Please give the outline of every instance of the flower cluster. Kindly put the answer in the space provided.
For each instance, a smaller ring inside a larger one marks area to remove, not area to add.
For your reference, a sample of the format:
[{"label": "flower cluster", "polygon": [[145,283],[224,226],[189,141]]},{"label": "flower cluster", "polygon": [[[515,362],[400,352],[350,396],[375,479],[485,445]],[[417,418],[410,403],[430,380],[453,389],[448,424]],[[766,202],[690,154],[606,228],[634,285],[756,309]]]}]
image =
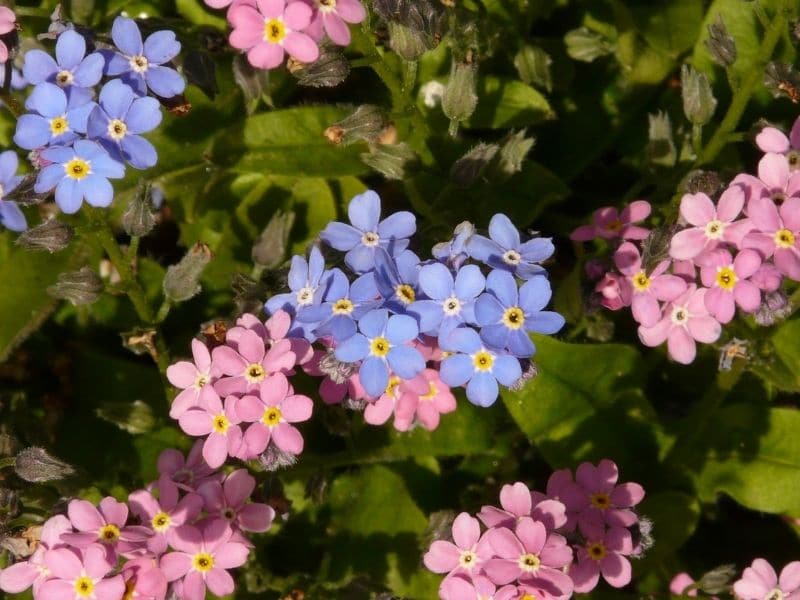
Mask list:
[{"label": "flower cluster", "polygon": [[[612,587],[622,587],[630,583],[632,572],[628,557],[640,555],[650,542],[645,533],[647,521],[640,520],[634,508],[644,498],[644,490],[636,483],[617,484],[618,474],[616,465],[611,460],[603,460],[596,466],[585,462],[578,467],[574,481],[570,471],[566,469],[554,472],[548,481],[546,493],[531,490],[521,482],[503,486],[500,495],[500,507],[484,506],[475,518],[463,512],[453,522],[452,541],[435,540],[424,558],[424,565],[433,572],[447,574],[439,589],[440,598],[447,600],[490,597],[506,600],[534,597],[543,600],[570,598],[572,594],[589,592],[596,587],[601,575]],[[481,532],[481,521],[486,529]]]},{"label": "flower cluster", "polygon": [[208,6],[219,9],[227,7],[227,18],[233,29],[229,38],[231,46],[246,53],[247,59],[252,66],[263,69],[273,69],[283,65],[287,53],[293,59],[303,63],[314,63],[320,56],[319,44],[326,39],[339,46],[350,45],[351,36],[348,24],[361,23],[366,17],[366,10],[358,0],[204,0]]},{"label": "flower cluster", "polygon": [[[779,575],[768,561],[762,558],[756,558],[749,567],[745,568],[740,578],[730,585],[731,573],[725,573],[728,567],[721,567],[704,575],[700,581],[695,581],[687,572],[677,573],[670,582],[670,592],[674,595],[697,597],[699,589],[707,594],[718,594],[723,591],[731,591],[736,600],[772,600],[785,598],[790,599],[800,597],[800,561],[793,561],[784,566]],[[718,595],[711,595],[712,600],[718,600]]]},{"label": "flower cluster", "polygon": [[93,43],[76,29],[66,28],[57,38],[54,58],[44,50],[34,49],[25,53],[23,71],[25,80],[35,86],[24,104],[28,112],[19,118],[14,138],[15,145],[32,152],[32,162],[38,170],[34,187],[36,194],[55,192],[55,201],[64,213],[76,213],[84,201],[93,206],[106,207],[113,201],[113,189],[109,180],[124,177],[126,163],[137,169],[145,169],[156,165],[158,155],[153,145],[141,135],[156,128],[162,120],[159,98],[170,99],[184,92],[185,82],[177,71],[166,65],[179,54],[181,46],[172,31],[158,31],[143,39],[136,22],[124,17],[116,17],[111,33],[115,49],[94,50]]},{"label": "flower cluster", "polygon": [[[577,242],[600,238],[613,243],[613,265],[610,269],[594,260],[587,265],[587,271],[596,282],[594,289],[602,306],[611,310],[630,307],[634,318],[639,324],[638,334],[643,344],[653,347],[666,342],[669,355],[679,363],[690,364],[696,356],[696,342],[711,344],[719,339],[723,325],[734,319],[737,307],[745,314],[772,312],[786,300],[779,291],[784,278],[800,281],[800,154],[785,135],[773,128],[766,128],[756,140],[765,154],[759,163],[757,176],[744,173],[737,175],[715,201],[704,192],[686,193],[681,200],[679,225],[683,227],[671,236],[662,254],[648,230],[636,225],[650,214],[650,205],[643,201],[634,202],[618,214],[614,208],[602,208],[595,212],[593,224],[577,228],[570,237]],[[793,129],[792,139],[797,140],[800,130],[800,118]],[[768,315],[760,320],[770,322]]]},{"label": "flower cluster", "polygon": [[0,571],[0,591],[18,593],[32,587],[33,599],[52,600],[117,600],[121,598],[203,600],[207,587],[216,597],[233,593],[234,583],[228,571],[245,563],[252,546],[247,537],[247,532],[264,532],[270,528],[275,512],[269,505],[249,501],[255,487],[255,479],[244,470],[237,470],[225,475],[212,468],[203,460],[199,442],[186,457],[175,449],[165,450],[158,459],[159,479],[143,489],[130,494],[126,504],[107,496],[96,506],[86,500],[73,500],[67,505],[67,515],[55,515],[44,523],[39,544],[31,557]]}]

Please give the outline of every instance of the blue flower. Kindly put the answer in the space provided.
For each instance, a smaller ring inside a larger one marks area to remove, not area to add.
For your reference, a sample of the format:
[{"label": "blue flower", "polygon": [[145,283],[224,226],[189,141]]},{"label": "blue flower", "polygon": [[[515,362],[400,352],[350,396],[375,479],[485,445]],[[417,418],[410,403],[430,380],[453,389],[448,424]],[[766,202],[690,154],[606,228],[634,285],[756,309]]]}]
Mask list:
[{"label": "blue flower", "polygon": [[113,189],[108,178],[122,178],[124,174],[124,165],[112,159],[108,153],[97,143],[86,140],[75,141],[74,147],[52,147],[42,151],[42,158],[52,163],[40,171],[34,187],[35,193],[45,193],[55,188],[55,201],[64,213],[69,214],[76,213],[84,200],[91,205],[101,207],[109,206],[113,198]]},{"label": "blue flower", "polygon": [[420,261],[417,255],[408,250],[401,252],[396,258],[392,258],[384,249],[378,248],[375,255],[375,279],[380,293],[384,299],[383,306],[395,313],[405,313],[407,309],[416,299],[418,291],[418,281],[420,265]]},{"label": "blue flower", "polygon": [[355,196],[351,201],[348,208],[348,215],[352,225],[336,222],[330,223],[320,235],[323,240],[337,250],[346,251],[345,262],[354,272],[363,273],[374,269],[375,251],[379,246],[390,253],[394,257],[408,247],[408,239],[416,230],[416,220],[412,213],[405,211],[395,213],[380,222],[381,204],[379,196],[370,190],[362,194]]},{"label": "blue flower", "polygon": [[0,152],[0,224],[10,230],[19,232],[27,229],[27,224],[26,219],[16,202],[2,199],[15,190],[23,180],[23,177],[16,174],[18,167],[18,159],[16,153],[12,151]]},{"label": "blue flower", "polygon": [[546,275],[545,269],[538,264],[551,256],[555,250],[550,238],[535,238],[525,243],[521,243],[519,232],[506,215],[496,214],[490,221],[489,229],[490,239],[480,235],[474,235],[469,238],[465,246],[467,252],[470,256],[495,268],[503,269],[511,272],[523,279],[528,279],[537,275]]},{"label": "blue flower", "polygon": [[291,292],[272,296],[265,304],[265,309],[272,315],[279,310],[284,310],[293,315],[303,310],[307,307],[320,304],[324,290],[321,284],[326,272],[324,259],[318,247],[313,245],[308,260],[301,256],[293,256],[288,276],[288,284]]},{"label": "blue flower", "polygon": [[[18,68],[12,68],[11,83],[11,88],[15,90],[22,90],[28,86],[28,82],[22,74]],[[5,82],[5,68],[0,69],[0,86],[4,86]],[[3,106],[2,102],[0,102],[0,106]]]},{"label": "blue flower", "polygon": [[466,265],[460,268],[454,278],[451,270],[439,262],[422,266],[419,276],[420,288],[429,299],[415,302],[409,309],[410,313],[418,316],[421,332],[442,338],[459,325],[474,322],[474,301],[485,289],[485,278],[477,265]]},{"label": "blue flower", "polygon": [[342,341],[352,336],[357,330],[355,321],[378,304],[378,290],[372,273],[363,275],[350,284],[345,274],[339,269],[332,269],[325,279],[323,285],[324,291],[322,304],[307,307],[297,315],[297,321],[313,327],[313,331],[316,336],[324,336],[331,335],[336,342]]},{"label": "blue flower", "polygon": [[475,303],[475,316],[477,323],[481,326],[480,335],[484,342],[494,348],[508,350],[514,355],[520,357],[529,357],[534,354],[535,348],[528,334],[530,331],[549,334],[557,333],[563,326],[565,321],[561,315],[555,312],[540,310],[547,305],[551,297],[550,281],[543,277],[536,277],[526,282],[518,289],[514,276],[505,271],[495,270],[490,273],[487,279],[487,293],[481,295]]},{"label": "blue flower", "polygon": [[66,30],[58,38],[55,49],[56,61],[47,53],[38,49],[32,49],[25,53],[23,71],[26,80],[35,85],[45,82],[53,83],[64,89],[68,96],[77,95],[76,99],[80,104],[91,100],[91,88],[98,84],[102,76],[105,62],[101,54],[96,52],[86,56],[86,42],[83,36],[73,30]]},{"label": "blue flower", "polygon": [[131,19],[120,16],[116,18],[112,26],[112,38],[120,53],[103,52],[107,57],[106,74],[110,76],[120,76],[123,82],[131,86],[137,94],[145,96],[148,88],[155,94],[163,98],[170,98],[181,94],[185,88],[185,82],[176,70],[162,65],[172,60],[181,51],[181,45],[172,31],[158,31],[152,34],[143,42],[141,33],[136,23]]},{"label": "blue flower", "polygon": [[26,108],[36,114],[29,113],[22,115],[17,122],[16,132],[13,139],[16,144],[22,148],[29,150],[51,145],[64,145],[72,143],[81,134],[85,134],[88,116],[95,106],[93,102],[83,103],[76,97],[68,98],[64,91],[56,85],[46,82],[37,85],[25,103]]},{"label": "blue flower", "polygon": [[520,363],[517,358],[488,349],[483,345],[479,336],[473,329],[464,327],[453,330],[448,336],[442,346],[444,350],[454,353],[444,359],[440,366],[440,376],[445,383],[452,387],[466,385],[467,398],[474,404],[484,407],[491,406],[496,400],[499,393],[498,382],[508,387],[516,383],[522,375]]},{"label": "blue flower", "polygon": [[425,360],[419,351],[409,345],[418,335],[417,323],[412,317],[405,315],[395,315],[390,317],[386,309],[377,309],[369,312],[359,319],[358,326],[361,333],[357,333],[336,347],[335,355],[338,360],[350,363],[362,361],[359,371],[359,379],[366,392],[372,397],[379,397],[384,393],[389,382],[389,369],[403,380],[411,380],[425,369]]},{"label": "blue flower", "polygon": [[464,221],[454,228],[454,236],[450,241],[437,244],[432,248],[432,255],[438,260],[444,262],[453,269],[457,269],[467,260],[468,256],[465,249],[466,242],[475,234],[475,227],[470,221]]},{"label": "blue flower", "polygon": [[157,152],[153,145],[139,134],[151,131],[158,126],[162,118],[159,102],[153,98],[136,96],[131,88],[120,80],[112,80],[103,86],[99,96],[99,105],[94,108],[89,117],[87,127],[88,136],[99,141],[115,160],[129,162],[134,168],[143,169],[154,166],[157,162]]}]

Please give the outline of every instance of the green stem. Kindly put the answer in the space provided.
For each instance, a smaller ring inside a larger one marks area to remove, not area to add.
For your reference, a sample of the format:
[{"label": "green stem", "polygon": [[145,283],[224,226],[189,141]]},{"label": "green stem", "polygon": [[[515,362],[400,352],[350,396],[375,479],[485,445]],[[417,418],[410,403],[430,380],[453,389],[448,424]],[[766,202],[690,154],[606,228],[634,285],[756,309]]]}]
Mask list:
[{"label": "green stem", "polygon": [[696,155],[703,151],[702,150],[703,143],[702,142],[702,125],[693,124],[692,131],[692,145]]},{"label": "green stem", "polygon": [[131,236],[131,242],[126,253],[127,262],[132,264],[135,259],[138,255],[138,251],[141,237],[136,236]]},{"label": "green stem", "polygon": [[160,307],[156,315],[155,319],[156,323],[161,323],[165,320],[169,313],[171,309],[171,304],[169,300],[165,298]]},{"label": "green stem", "polygon": [[744,75],[725,116],[715,132],[695,161],[695,167],[707,164],[713,161],[729,141],[730,134],[734,132],[756,88],[762,79],[764,66],[772,56],[776,46],[787,24],[786,11],[791,0],[784,0],[766,30],[755,61],[749,72]]},{"label": "green stem", "polygon": [[406,97],[413,98],[413,94],[415,86],[418,68],[418,61],[403,61],[403,87]]}]

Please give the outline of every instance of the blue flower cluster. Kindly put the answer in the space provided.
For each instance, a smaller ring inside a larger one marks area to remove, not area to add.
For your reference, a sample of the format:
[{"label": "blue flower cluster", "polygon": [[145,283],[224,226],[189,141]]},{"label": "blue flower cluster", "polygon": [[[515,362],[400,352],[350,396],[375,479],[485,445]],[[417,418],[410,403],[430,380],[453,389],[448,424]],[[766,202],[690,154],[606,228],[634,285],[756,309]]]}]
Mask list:
[{"label": "blue flower cluster", "polygon": [[369,191],[352,199],[348,209],[350,223],[331,222],[320,235],[324,244],[344,253],[345,268],[327,268],[320,247],[313,246],[308,257],[294,256],[287,280],[291,291],[268,299],[265,306],[269,314],[283,309],[293,316],[293,335],[300,335],[312,342],[319,340],[331,346],[338,361],[359,364],[359,381],[370,398],[380,397],[388,388],[392,374],[405,381],[414,378],[426,368],[425,348],[435,348],[441,357],[439,368],[442,381],[450,386],[465,386],[468,400],[483,407],[495,403],[500,385],[513,386],[523,377],[523,364],[536,353],[529,332],[552,334],[560,330],[565,322],[559,313],[543,310],[551,298],[551,289],[543,263],[555,250],[549,238],[534,238],[524,243],[509,218],[499,213],[490,220],[489,237],[477,234],[474,225],[464,222],[456,228],[453,239],[434,248],[434,260],[423,261],[407,247],[417,227],[414,214],[399,211],[381,220],[381,200],[375,192]]},{"label": "blue flower cluster", "polygon": [[[126,163],[139,170],[155,166],[158,158],[154,146],[141,135],[156,128],[162,120],[160,101],[147,93],[166,99],[182,94],[186,83],[177,71],[164,65],[180,53],[181,46],[172,31],[157,31],[143,40],[137,24],[131,19],[119,17],[114,20],[111,35],[117,49],[89,52],[86,38],[73,29],[67,29],[58,36],[55,49],[55,59],[46,52],[36,49],[28,51],[24,57],[23,76],[34,88],[24,104],[28,112],[19,118],[13,140],[18,147],[33,151],[34,163],[39,169],[34,188],[35,193],[44,194],[55,190],[55,201],[63,212],[70,214],[79,210],[83,202],[100,207],[109,206],[113,198],[113,189],[109,180],[124,177]],[[102,83],[98,96],[95,90]]]}]

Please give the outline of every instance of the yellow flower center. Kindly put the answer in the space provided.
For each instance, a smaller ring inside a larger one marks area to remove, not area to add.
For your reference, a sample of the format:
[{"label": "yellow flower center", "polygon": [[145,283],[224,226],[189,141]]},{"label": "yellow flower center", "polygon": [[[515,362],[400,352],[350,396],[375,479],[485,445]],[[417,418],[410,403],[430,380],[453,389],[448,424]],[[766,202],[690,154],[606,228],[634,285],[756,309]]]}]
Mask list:
[{"label": "yellow flower center", "polygon": [[648,290],[651,284],[651,280],[644,271],[640,271],[631,277],[631,281],[636,292],[642,292]]},{"label": "yellow flower center", "polygon": [[371,355],[382,358],[386,356],[389,352],[391,345],[387,339],[383,337],[377,337],[372,339],[370,343],[370,351]]},{"label": "yellow flower center", "polygon": [[123,595],[121,600],[133,600],[136,589],[136,581],[133,577],[126,582],[125,587],[125,591]]},{"label": "yellow flower center", "polygon": [[225,435],[230,425],[229,419],[225,415],[221,414],[214,417],[212,423],[212,427],[213,431],[220,434]]},{"label": "yellow flower center", "polygon": [[595,542],[587,544],[587,552],[590,558],[596,561],[602,560],[607,554],[605,546],[602,542]]},{"label": "yellow flower center", "polygon": [[127,132],[127,125],[122,121],[118,119],[114,119],[109,122],[108,127],[108,131],[109,137],[114,140],[118,141],[122,140],[125,136]]},{"label": "yellow flower center", "polygon": [[62,117],[57,117],[50,120],[50,126],[51,134],[55,137],[62,135],[70,131],[69,123],[65,116],[60,116]]},{"label": "yellow flower center", "polygon": [[716,283],[722,289],[730,291],[735,287],[738,279],[734,269],[729,266],[719,268],[716,277]]},{"label": "yellow flower center", "polygon": [[429,390],[426,394],[419,396],[419,400],[424,401],[429,401],[433,399],[438,393],[438,389],[433,382],[429,382]]},{"label": "yellow flower center", "polygon": [[162,511],[156,514],[151,520],[151,524],[154,530],[159,533],[162,533],[169,529],[171,525],[171,517],[166,513]]},{"label": "yellow flower center", "polygon": [[775,241],[776,245],[780,248],[790,248],[794,246],[795,242],[795,236],[792,232],[787,229],[781,229],[775,233]]},{"label": "yellow flower center", "polygon": [[594,507],[602,510],[607,509],[610,505],[610,499],[608,494],[602,493],[595,493],[591,495],[591,503]]},{"label": "yellow flower center", "polygon": [[101,542],[106,543],[114,543],[119,539],[120,535],[120,530],[116,525],[112,524],[107,524],[99,530],[98,538]]},{"label": "yellow flower center", "polygon": [[502,317],[503,324],[508,328],[514,330],[518,330],[524,325],[525,319],[524,313],[521,308],[514,306],[506,309]]},{"label": "yellow flower center", "polygon": [[375,232],[367,232],[362,235],[362,244],[368,247],[374,247],[378,245],[380,240],[380,236]]},{"label": "yellow flower center", "polygon": [[90,578],[86,576],[81,576],[74,581],[74,588],[75,592],[78,597],[87,598],[93,597],[94,593],[94,581]]},{"label": "yellow flower center", "polygon": [[473,365],[477,371],[485,372],[493,370],[494,356],[489,352],[485,350],[480,350],[472,356]]},{"label": "yellow flower center", "polygon": [[265,21],[264,28],[264,40],[273,44],[278,44],[282,42],[286,36],[286,28],[284,24],[281,20],[273,18]]},{"label": "yellow flower center", "polygon": [[385,390],[385,395],[394,398],[397,386],[401,383],[401,379],[397,375],[392,375],[389,379],[387,386]]},{"label": "yellow flower center", "polygon": [[66,163],[64,167],[67,177],[80,181],[91,174],[91,168],[88,162],[79,158],[75,158]]},{"label": "yellow flower center", "polygon": [[208,384],[208,378],[205,374],[200,374],[197,378],[194,385],[197,389],[201,389],[206,385]]},{"label": "yellow flower center", "polygon": [[618,232],[622,230],[623,224],[620,219],[616,219],[607,224],[606,229],[612,232]]},{"label": "yellow flower center", "polygon": [[282,413],[278,407],[268,407],[265,411],[262,417],[262,423],[269,427],[273,427],[278,425],[282,420]]},{"label": "yellow flower center", "polygon": [[352,313],[354,309],[354,304],[348,299],[344,298],[339,300],[338,300],[333,304],[332,309],[333,314],[342,315],[348,315]]},{"label": "yellow flower center", "polygon": [[541,564],[540,558],[536,554],[528,553],[523,555],[519,559],[518,564],[520,568],[524,571],[529,572],[536,572],[539,568]]},{"label": "yellow flower center", "polygon": [[73,75],[70,71],[66,70],[61,70],[56,76],[56,82],[60,87],[65,87],[73,83]]},{"label": "yellow flower center", "polygon": [[209,571],[214,568],[214,557],[210,554],[205,552],[201,552],[194,555],[192,559],[192,565],[195,570],[202,573]]},{"label": "yellow flower center", "polygon": [[265,378],[266,372],[263,366],[259,363],[252,363],[247,366],[245,373],[245,378],[251,383],[256,383],[260,382]]},{"label": "yellow flower center", "polygon": [[705,234],[707,238],[714,240],[721,239],[724,233],[725,225],[722,221],[718,220],[713,220],[708,222],[705,228]]},{"label": "yellow flower center", "polygon": [[474,567],[477,561],[477,555],[472,551],[468,550],[462,552],[459,558],[459,562],[460,566],[466,569],[470,569]]},{"label": "yellow flower center", "polygon": [[518,600],[538,600],[536,596],[530,593],[526,593]]},{"label": "yellow flower center", "polygon": [[410,285],[406,284],[401,284],[395,287],[395,291],[396,295],[400,301],[404,304],[408,305],[415,301],[415,291]]}]

